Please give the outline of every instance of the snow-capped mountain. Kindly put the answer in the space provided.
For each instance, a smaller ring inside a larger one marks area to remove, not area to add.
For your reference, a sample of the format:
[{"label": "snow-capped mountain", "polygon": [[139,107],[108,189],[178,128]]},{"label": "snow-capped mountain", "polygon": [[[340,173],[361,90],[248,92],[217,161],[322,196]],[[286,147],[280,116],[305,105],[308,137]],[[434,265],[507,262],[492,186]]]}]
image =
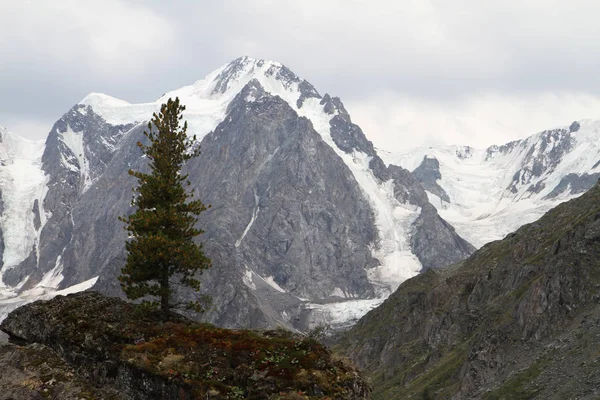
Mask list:
[{"label": "snow-capped mountain", "polygon": [[109,294],[122,295],[116,278],[124,264],[125,232],[117,217],[131,211],[129,204],[135,182],[126,171],[147,168],[136,142],[144,140],[143,132],[151,115],[170,97],[178,96],[185,106],[188,132],[201,140],[202,154],[187,165],[195,190],[212,208],[198,222],[207,233],[201,239],[215,267],[203,276],[204,287],[216,305],[203,317],[225,326],[263,327],[284,324],[303,329],[318,323],[346,324],[378,304],[403,281],[424,269],[439,267],[462,260],[478,246],[501,237],[525,223],[536,219],[553,205],[585,191],[596,180],[599,156],[597,123],[587,121],[541,133],[524,140],[479,151],[465,146],[422,149],[405,154],[389,154],[375,149],[349,115],[339,98],[321,94],[310,84],[279,63],[242,57],[220,68],[191,85],[167,93],[152,103],[133,104],[101,94],[89,94],[54,124],[45,143],[28,142],[2,130],[0,175],[2,252],[2,303],[8,308],[37,297],[91,287]]},{"label": "snow-capped mountain", "polygon": [[522,225],[536,220],[556,205],[579,195],[593,186],[600,177],[600,121],[583,120],[567,126],[540,132],[525,139],[511,142],[501,146],[492,146],[486,149],[476,149],[466,146],[452,146],[421,148],[407,152],[393,154],[381,151],[381,155],[387,163],[399,165],[411,171],[427,190],[428,198],[436,207],[443,218],[454,226],[459,234],[477,247],[491,241],[501,239]]},{"label": "snow-capped mountain", "polygon": [[437,213],[419,182],[407,171],[397,166],[386,166],[358,126],[354,125],[339,99],[320,95],[313,86],[279,63],[242,57],[224,66],[191,85],[165,94],[153,103],[133,104],[101,94],[90,94],[54,124],[44,145],[36,144],[37,153],[27,151],[37,189],[15,191],[0,181],[3,200],[24,192],[19,212],[24,213],[21,236],[31,238],[24,248],[6,247],[3,253],[10,262],[1,271],[5,298],[20,292],[20,297],[3,300],[12,304],[30,299],[26,295],[51,295],[53,290],[79,289],[91,286],[106,293],[122,295],[116,279],[124,262],[125,233],[116,217],[131,211],[129,205],[135,182],[126,171],[147,167],[137,145],[151,115],[167,98],[178,96],[187,109],[188,132],[201,139],[202,155],[187,165],[198,194],[214,207],[201,218],[200,225],[207,232],[202,239],[215,267],[203,276],[204,286],[216,304],[204,317],[221,325],[255,327],[285,324],[303,329],[320,322],[347,323],[382,301],[399,283],[426,268],[433,268],[464,259],[473,249]]},{"label": "snow-capped mountain", "polygon": [[[44,149],[44,142],[24,139],[0,126],[0,250],[2,254],[0,261],[0,275],[8,276],[32,253],[38,252],[41,230],[50,215],[44,210],[40,199],[44,199],[48,191],[48,175],[43,172],[41,159]],[[44,275],[34,288],[23,287],[25,282],[19,282],[15,285],[9,285],[0,280],[0,318],[19,306],[33,300],[87,289],[93,285],[91,281],[57,292],[56,288],[60,282],[60,277],[52,273]]]}]

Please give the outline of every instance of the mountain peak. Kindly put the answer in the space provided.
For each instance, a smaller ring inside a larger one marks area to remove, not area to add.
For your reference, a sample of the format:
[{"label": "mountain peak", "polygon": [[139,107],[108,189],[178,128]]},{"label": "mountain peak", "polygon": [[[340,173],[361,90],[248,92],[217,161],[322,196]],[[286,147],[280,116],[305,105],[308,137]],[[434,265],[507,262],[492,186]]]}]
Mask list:
[{"label": "mountain peak", "polygon": [[137,104],[133,104],[102,93],[91,93],[77,104],[77,111],[86,114],[88,106],[108,123],[114,125],[121,125],[146,121],[170,98],[178,97],[186,107],[186,117],[190,126],[190,132],[202,137],[216,126],[223,118],[228,105],[249,82],[255,80],[269,93],[280,96],[295,108],[301,108],[307,98],[322,98],[311,84],[299,77],[283,64],[278,62],[242,56],[220,67],[194,83],[165,93],[155,101]]},{"label": "mountain peak", "polygon": [[[218,70],[218,75],[213,79],[214,87],[211,94],[215,95],[224,93],[238,82],[246,78],[253,79],[254,75],[263,74],[268,70],[272,76],[284,68],[288,69],[280,63],[272,61],[268,61],[261,59],[257,59],[246,56],[241,56]],[[301,81],[294,73],[291,80]]]},{"label": "mountain peak", "polygon": [[185,87],[164,94],[157,102],[163,102],[170,97],[178,96],[183,99],[187,99],[186,103],[196,103],[208,100],[221,100],[228,101],[233,99],[251,80],[255,79],[264,87],[266,91],[285,98],[300,107],[304,99],[312,97],[317,98],[321,97],[313,86],[305,80],[301,78],[280,62],[242,56],[208,74],[205,78]]},{"label": "mountain peak", "polygon": [[93,108],[98,107],[117,107],[130,105],[130,103],[120,99],[101,93],[92,92],[79,102],[78,104],[92,106]]}]

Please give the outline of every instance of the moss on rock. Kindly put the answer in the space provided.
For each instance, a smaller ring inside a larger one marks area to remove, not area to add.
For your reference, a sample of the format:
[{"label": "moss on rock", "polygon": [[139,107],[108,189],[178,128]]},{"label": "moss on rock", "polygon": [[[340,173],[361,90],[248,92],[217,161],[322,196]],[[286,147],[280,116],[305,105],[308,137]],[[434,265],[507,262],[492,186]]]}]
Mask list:
[{"label": "moss on rock", "polygon": [[281,330],[261,332],[223,329],[207,324],[199,324],[176,315],[169,321],[163,321],[159,315],[137,312],[135,306],[115,298],[108,298],[93,292],[85,292],[30,304],[13,311],[0,327],[10,335],[12,341],[23,343],[41,343],[53,349],[72,366],[77,373],[96,387],[116,388],[132,398],[165,398],[188,399],[198,398],[223,399],[370,399],[370,387],[359,372],[349,361],[334,357],[329,349],[312,339]]}]

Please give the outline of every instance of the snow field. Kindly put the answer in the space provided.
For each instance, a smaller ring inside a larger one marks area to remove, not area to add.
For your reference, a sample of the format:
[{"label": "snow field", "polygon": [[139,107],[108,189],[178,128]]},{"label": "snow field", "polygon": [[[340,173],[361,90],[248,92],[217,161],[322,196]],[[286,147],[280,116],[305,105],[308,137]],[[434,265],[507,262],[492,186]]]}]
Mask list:
[{"label": "snow field", "polygon": [[[600,172],[600,165],[596,165],[600,157],[600,143],[597,139],[600,134],[600,121],[584,120],[578,132],[571,133],[575,140],[575,144],[571,150],[567,152],[556,166],[543,164],[544,171],[541,176],[525,184],[517,184],[515,193],[509,189],[516,173],[525,167],[531,168],[531,159],[541,154],[542,132],[523,140],[506,153],[471,148],[467,156],[461,150],[465,146],[448,146],[421,148],[408,152],[395,154],[384,152],[380,153],[386,163],[399,165],[411,171],[420,165],[424,157],[434,157],[439,161],[442,179],[437,182],[446,192],[450,199],[449,203],[428,192],[429,200],[434,204],[443,218],[453,225],[461,236],[478,248],[491,241],[501,239],[521,226],[539,219],[543,214],[555,206],[576,196],[567,192],[552,199],[544,199],[560,182],[562,178],[570,173],[580,174]],[[546,186],[538,193],[528,192],[529,186],[539,182]],[[544,151],[547,155],[558,143],[551,139],[551,145]]]}]

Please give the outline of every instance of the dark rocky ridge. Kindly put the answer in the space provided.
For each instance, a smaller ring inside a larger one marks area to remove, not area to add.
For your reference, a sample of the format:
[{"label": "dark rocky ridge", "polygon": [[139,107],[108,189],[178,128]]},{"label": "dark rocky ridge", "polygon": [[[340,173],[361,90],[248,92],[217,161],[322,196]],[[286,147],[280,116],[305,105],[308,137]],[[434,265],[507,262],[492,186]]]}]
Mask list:
[{"label": "dark rocky ridge", "polygon": [[443,201],[450,202],[450,198],[443,188],[436,182],[442,178],[440,170],[439,161],[435,158],[424,157],[422,162],[413,172],[413,174],[418,181],[422,184],[425,189],[439,197]]},{"label": "dark rocky ridge", "polygon": [[464,262],[437,270],[431,270],[406,282],[381,306],[369,313],[340,339],[340,349],[371,374],[375,387],[374,398],[389,399],[419,398],[490,399],[536,398],[543,399],[596,399],[600,394],[597,351],[600,338],[600,186],[599,184],[579,198],[562,204],[549,212],[537,222],[524,226],[503,240],[487,244]]},{"label": "dark rocky ridge", "polygon": [[199,325],[175,315],[170,322],[164,322],[155,315],[136,311],[133,305],[114,298],[108,298],[93,292],[83,292],[64,297],[60,296],[48,301],[39,301],[22,307],[10,314],[0,326],[16,344],[0,344],[0,366],[4,372],[0,378],[1,397],[6,393],[15,393],[16,398],[41,398],[66,399],[77,398],[152,399],[287,399],[369,399],[371,389],[359,372],[347,361],[334,358],[331,352],[310,337],[299,337],[285,331],[254,332],[226,330],[207,325]]}]

